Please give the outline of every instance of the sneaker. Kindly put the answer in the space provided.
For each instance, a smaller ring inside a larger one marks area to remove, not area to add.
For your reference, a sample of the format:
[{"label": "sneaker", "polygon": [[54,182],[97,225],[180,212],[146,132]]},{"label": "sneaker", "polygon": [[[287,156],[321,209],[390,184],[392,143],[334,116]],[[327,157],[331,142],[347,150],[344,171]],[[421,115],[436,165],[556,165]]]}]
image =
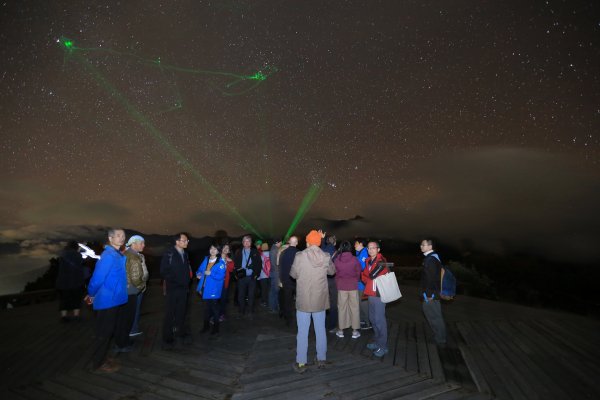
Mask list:
[{"label": "sneaker", "polygon": [[369,343],[366,345],[367,349],[372,350],[373,350],[373,351],[378,349],[380,347],[377,344],[373,343]]},{"label": "sneaker", "polygon": [[326,367],[326,360],[319,360],[315,359],[315,364],[318,369],[325,369]]},{"label": "sneaker", "polygon": [[337,333],[338,331],[338,329],[336,328],[332,328],[334,329],[331,329],[327,332],[332,333]]},{"label": "sneaker", "polygon": [[219,318],[219,322],[224,322],[226,320],[224,315],[221,315]]},{"label": "sneaker", "polygon": [[135,337],[141,335],[142,335],[143,332],[139,331],[135,331],[137,332],[131,332],[129,335],[129,337]]},{"label": "sneaker", "polygon": [[112,373],[118,371],[120,367],[119,365],[115,363],[110,361],[107,361],[104,363],[95,370],[95,372],[102,373]]},{"label": "sneaker", "polygon": [[306,373],[307,368],[305,364],[294,363],[293,366],[293,370],[298,373],[302,375],[305,371]]},{"label": "sneaker", "polygon": [[352,339],[356,339],[360,337],[361,337],[361,335],[359,331],[355,330],[352,333]]},{"label": "sneaker", "polygon": [[379,348],[373,352],[373,355],[377,357],[383,357],[386,353],[387,355],[388,351],[387,349]]},{"label": "sneaker", "polygon": [[372,325],[368,324],[364,324],[366,325],[361,325],[361,328],[359,329],[363,330],[367,330],[372,329]]},{"label": "sneaker", "polygon": [[344,336],[344,332],[342,330],[338,330],[336,333],[336,336],[340,338],[343,338]]}]

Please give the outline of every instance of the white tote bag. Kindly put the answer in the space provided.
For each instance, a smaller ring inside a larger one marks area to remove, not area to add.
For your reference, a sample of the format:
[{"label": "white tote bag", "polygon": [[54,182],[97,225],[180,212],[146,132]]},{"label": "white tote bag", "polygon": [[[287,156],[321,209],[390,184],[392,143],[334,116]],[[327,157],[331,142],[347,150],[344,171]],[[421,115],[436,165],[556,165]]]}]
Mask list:
[{"label": "white tote bag", "polygon": [[382,303],[388,303],[397,300],[402,297],[398,283],[394,272],[388,272],[387,274],[378,276],[374,281],[376,288],[379,292]]}]

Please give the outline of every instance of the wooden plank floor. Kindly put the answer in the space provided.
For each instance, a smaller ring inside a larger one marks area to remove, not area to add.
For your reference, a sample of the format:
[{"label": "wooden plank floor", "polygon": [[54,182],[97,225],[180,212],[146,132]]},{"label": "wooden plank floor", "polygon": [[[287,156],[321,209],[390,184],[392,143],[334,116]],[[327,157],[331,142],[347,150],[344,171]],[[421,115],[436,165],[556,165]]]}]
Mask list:
[{"label": "wooden plank floor", "polygon": [[[195,299],[192,308],[193,344],[178,351],[163,351],[160,346],[163,299],[157,287],[152,287],[144,301],[141,324],[144,335],[136,338],[133,352],[117,356],[122,368],[116,373],[102,374],[89,371],[94,319],[90,310],[84,310],[82,323],[58,323],[56,303],[39,304],[2,312],[0,322],[0,399],[128,399],[231,399],[240,400],[263,399],[445,399],[600,398],[600,391],[594,381],[600,373],[598,360],[600,350],[596,336],[600,323],[589,319],[571,329],[564,314],[540,313],[540,319],[507,319],[500,304],[494,303],[490,307],[476,299],[462,298],[457,305],[443,306],[448,322],[449,340],[447,348],[439,348],[430,339],[431,334],[421,314],[416,294],[412,300],[407,294],[412,290],[403,288],[405,298],[387,308],[389,353],[381,359],[374,357],[365,347],[373,333],[363,330],[360,339],[351,339],[348,331],[343,339],[329,333],[326,369],[317,369],[311,361],[307,373],[300,375],[292,371],[295,354],[295,328],[287,328],[281,319],[260,309],[252,321],[238,319],[234,308],[217,338],[197,333],[202,313],[202,303]],[[314,359],[314,335],[309,338],[309,362]],[[528,309],[519,315],[528,315],[534,311]]]}]

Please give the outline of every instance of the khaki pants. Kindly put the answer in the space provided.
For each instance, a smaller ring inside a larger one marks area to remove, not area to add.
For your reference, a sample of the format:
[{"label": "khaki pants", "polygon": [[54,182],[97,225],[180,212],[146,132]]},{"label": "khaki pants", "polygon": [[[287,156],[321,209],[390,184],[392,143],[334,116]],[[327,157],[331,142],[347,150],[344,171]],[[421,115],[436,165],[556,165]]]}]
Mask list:
[{"label": "khaki pants", "polygon": [[338,329],[344,329],[351,326],[354,330],[360,329],[359,300],[358,290],[346,291],[342,290],[338,290]]}]

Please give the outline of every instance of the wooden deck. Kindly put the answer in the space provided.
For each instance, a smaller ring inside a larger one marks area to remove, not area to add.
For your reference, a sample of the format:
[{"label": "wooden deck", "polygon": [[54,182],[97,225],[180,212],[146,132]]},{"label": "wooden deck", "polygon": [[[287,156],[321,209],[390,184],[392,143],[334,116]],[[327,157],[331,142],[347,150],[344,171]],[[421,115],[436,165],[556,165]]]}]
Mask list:
[{"label": "wooden deck", "polygon": [[[600,344],[597,340],[600,322],[572,315],[464,297],[444,307],[449,333],[449,345],[441,350],[432,342],[414,288],[403,287],[404,299],[387,308],[390,353],[382,359],[375,358],[364,348],[371,335],[368,331],[356,340],[328,335],[327,369],[316,369],[312,364],[304,375],[295,374],[291,369],[295,356],[295,329],[286,327],[277,317],[260,309],[253,321],[236,319],[235,310],[223,325],[219,337],[213,340],[198,333],[202,303],[195,301],[193,307],[194,344],[177,351],[163,351],[160,345],[163,300],[157,286],[150,288],[143,307],[141,325],[144,335],[137,338],[132,353],[118,355],[122,368],[114,374],[101,374],[88,371],[93,331],[93,315],[86,310],[83,323],[59,324],[56,302],[33,305],[1,312],[0,329],[0,399],[236,399],[488,399],[593,399],[600,398]],[[310,340],[309,361],[314,358],[314,343]]]}]

